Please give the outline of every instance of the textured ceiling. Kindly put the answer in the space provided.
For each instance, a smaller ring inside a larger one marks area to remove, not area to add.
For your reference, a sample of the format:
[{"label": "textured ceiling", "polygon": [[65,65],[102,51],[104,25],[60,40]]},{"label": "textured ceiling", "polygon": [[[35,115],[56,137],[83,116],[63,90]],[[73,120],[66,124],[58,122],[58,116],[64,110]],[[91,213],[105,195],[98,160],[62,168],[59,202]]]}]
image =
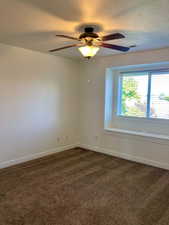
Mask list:
[{"label": "textured ceiling", "polygon": [[[79,35],[78,27],[82,24],[90,23],[100,25],[101,29],[101,34],[107,34],[118,31],[126,35],[126,39],[113,41],[109,43],[121,44],[127,46],[136,44],[138,46],[130,51],[137,51],[158,48],[169,47],[169,0],[87,0],[0,0],[0,42],[12,45],[48,53],[49,48],[50,49],[63,46],[63,45],[75,43],[70,40],[55,37],[55,34],[66,34],[75,36]],[[76,48],[72,49],[68,49],[58,52],[56,54],[71,57],[81,57],[80,54]],[[101,49],[97,55],[107,55],[116,54],[120,52],[105,49]]]}]

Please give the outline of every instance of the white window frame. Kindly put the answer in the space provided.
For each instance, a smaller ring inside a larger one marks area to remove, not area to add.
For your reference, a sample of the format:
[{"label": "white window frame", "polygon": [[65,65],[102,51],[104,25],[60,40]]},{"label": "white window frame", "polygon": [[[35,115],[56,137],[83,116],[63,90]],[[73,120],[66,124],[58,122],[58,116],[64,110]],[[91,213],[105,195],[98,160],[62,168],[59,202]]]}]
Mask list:
[{"label": "white window frame", "polygon": [[[151,100],[151,90],[152,80],[152,76],[159,75],[163,74],[164,76],[169,74],[169,69],[155,69],[153,70],[136,71],[128,72],[121,72],[119,76],[118,83],[118,88],[117,105],[117,116],[128,117],[151,119],[158,120],[169,120],[169,118],[154,118],[150,116]],[[123,77],[132,76],[132,74],[135,76],[148,76],[147,96],[146,114],[144,117],[131,116],[127,116],[122,114],[122,83]]]}]

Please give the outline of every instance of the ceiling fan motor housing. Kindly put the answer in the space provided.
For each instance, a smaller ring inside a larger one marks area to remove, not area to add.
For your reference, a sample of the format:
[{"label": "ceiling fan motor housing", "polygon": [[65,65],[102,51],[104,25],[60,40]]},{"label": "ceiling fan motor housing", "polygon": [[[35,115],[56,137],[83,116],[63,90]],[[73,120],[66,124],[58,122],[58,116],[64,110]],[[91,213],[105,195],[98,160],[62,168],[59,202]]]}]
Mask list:
[{"label": "ceiling fan motor housing", "polygon": [[80,35],[79,39],[88,38],[86,37],[94,38],[98,38],[99,37],[98,34],[93,32],[94,30],[94,28],[92,27],[86,27],[85,30],[85,32]]}]

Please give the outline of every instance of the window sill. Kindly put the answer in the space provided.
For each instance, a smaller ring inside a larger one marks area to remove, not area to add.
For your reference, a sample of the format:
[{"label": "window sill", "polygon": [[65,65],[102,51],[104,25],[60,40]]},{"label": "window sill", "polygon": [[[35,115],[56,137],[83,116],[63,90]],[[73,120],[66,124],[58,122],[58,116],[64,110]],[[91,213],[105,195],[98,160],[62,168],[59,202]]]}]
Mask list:
[{"label": "window sill", "polygon": [[131,119],[132,121],[132,119],[145,121],[148,122],[146,121],[160,122],[166,122],[164,123],[169,122],[169,118],[163,119],[165,118],[157,118],[143,117],[129,116],[121,115],[117,115],[118,118],[127,119]]},{"label": "window sill", "polygon": [[113,128],[105,128],[105,131],[112,132],[122,133],[127,134],[139,136],[154,138],[158,139],[169,140],[169,136],[156,134],[143,132],[132,131],[123,129]]}]

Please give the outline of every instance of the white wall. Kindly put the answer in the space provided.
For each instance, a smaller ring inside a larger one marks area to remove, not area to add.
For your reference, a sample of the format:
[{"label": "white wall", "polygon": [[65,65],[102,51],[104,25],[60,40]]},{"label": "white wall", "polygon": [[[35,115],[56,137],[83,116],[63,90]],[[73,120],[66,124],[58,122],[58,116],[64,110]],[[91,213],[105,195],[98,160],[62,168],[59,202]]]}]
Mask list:
[{"label": "white wall", "polygon": [[104,131],[104,97],[105,89],[104,91],[105,81],[105,72],[106,68],[116,66],[121,66],[139,64],[145,64],[157,62],[169,61],[169,48],[167,49],[162,49],[150,51],[130,53],[126,54],[122,54],[106,57],[99,57],[87,62],[83,62],[83,74],[81,74],[81,105],[80,109],[81,121],[81,146],[94,150],[108,153],[114,155],[138,161],[162,167],[169,169],[169,141],[152,138],[138,136],[112,132],[108,132]]},{"label": "white wall", "polygon": [[80,136],[80,145],[90,149],[107,153],[155,165],[169,169],[169,142],[165,140],[156,139],[104,131],[104,93],[105,71],[107,67],[150,63],[164,61],[169,61],[169,49],[165,49],[143,52],[116,55],[109,57],[101,57],[88,61],[79,62],[64,58],[58,57],[0,44],[0,167],[3,167],[45,155],[52,152],[70,148],[77,145]]},{"label": "white wall", "polygon": [[74,146],[77,142],[78,130],[78,125],[79,93],[78,87],[79,77],[79,66],[78,62],[60,57],[53,56],[20,48],[12,47],[0,44],[0,167],[4,167],[13,164],[41,156],[53,151]]}]

